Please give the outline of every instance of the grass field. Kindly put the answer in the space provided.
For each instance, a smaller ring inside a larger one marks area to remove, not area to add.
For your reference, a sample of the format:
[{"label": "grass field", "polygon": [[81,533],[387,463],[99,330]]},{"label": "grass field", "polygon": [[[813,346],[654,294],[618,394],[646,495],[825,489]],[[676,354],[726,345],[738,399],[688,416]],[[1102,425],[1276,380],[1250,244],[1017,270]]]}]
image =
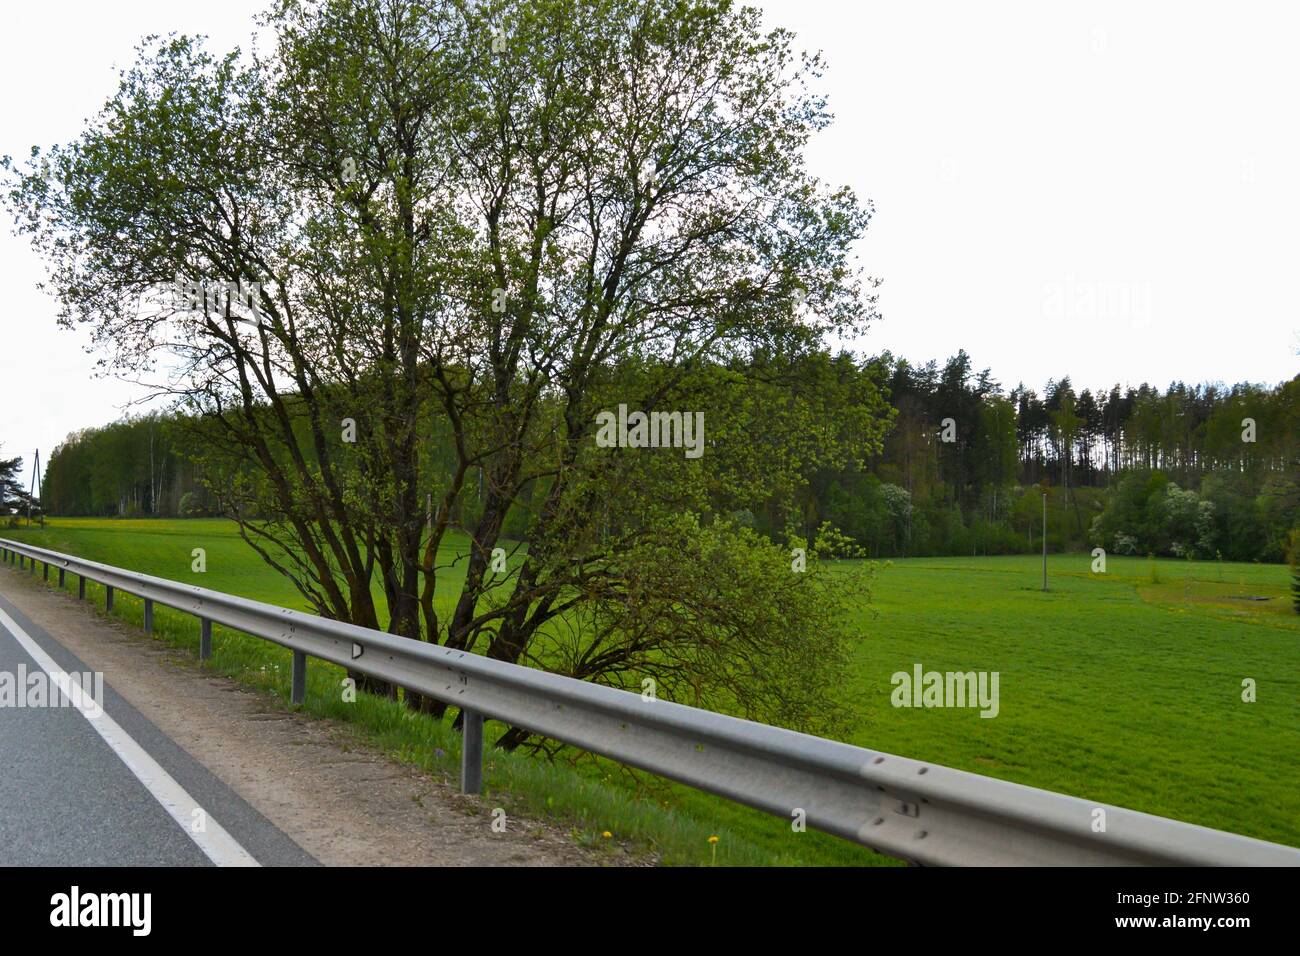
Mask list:
[{"label": "grass field", "polygon": [[[1293,845],[1300,843],[1300,617],[1290,611],[1285,567],[1110,557],[1106,575],[1091,573],[1089,555],[1051,556],[1051,591],[1042,593],[1040,559],[1024,557],[908,559],[881,568],[872,608],[864,608],[856,622],[861,632],[848,681],[832,691],[856,711],[851,743]],[[581,842],[654,850],[668,863],[730,864],[877,864],[891,862],[821,833],[792,834],[789,824],[674,785],[635,783],[606,761],[551,765],[540,759],[493,754],[485,776],[492,805],[551,816],[568,824]],[[142,571],[296,608],[304,604],[292,585],[262,564],[224,521],[62,520],[1,535]],[[407,761],[450,776],[456,769],[457,735],[388,701],[339,702],[336,669],[315,662],[310,669],[308,712],[350,721],[362,737]],[[924,670],[999,672],[999,714],[986,720],[974,709],[912,709],[891,706],[892,673]],[[213,667],[287,697],[289,653],[260,641],[218,631]],[[182,615],[159,612],[159,636],[182,645],[198,645],[194,621]],[[189,569],[193,547],[206,548],[207,572],[199,576]],[[448,601],[460,582],[453,572],[439,586],[440,599]],[[139,603],[121,600],[118,615],[139,621]],[[1242,702],[1243,679],[1255,681],[1257,701]],[[443,560],[466,548],[457,538]]]}]

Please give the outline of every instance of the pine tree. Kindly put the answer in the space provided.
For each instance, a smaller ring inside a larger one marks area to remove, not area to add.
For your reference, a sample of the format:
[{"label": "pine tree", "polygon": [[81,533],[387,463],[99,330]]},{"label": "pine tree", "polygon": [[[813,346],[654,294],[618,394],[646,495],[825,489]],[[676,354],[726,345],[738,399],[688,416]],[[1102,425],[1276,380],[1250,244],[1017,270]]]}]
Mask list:
[{"label": "pine tree", "polygon": [[20,483],[20,476],[23,459],[19,458],[0,460],[0,516],[9,515],[25,504],[27,498]]}]

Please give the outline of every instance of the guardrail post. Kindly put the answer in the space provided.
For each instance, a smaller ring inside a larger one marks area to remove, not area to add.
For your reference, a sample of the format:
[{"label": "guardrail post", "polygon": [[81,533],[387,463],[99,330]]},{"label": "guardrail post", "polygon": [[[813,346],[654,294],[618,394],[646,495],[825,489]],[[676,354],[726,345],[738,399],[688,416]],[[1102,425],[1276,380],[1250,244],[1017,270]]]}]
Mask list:
[{"label": "guardrail post", "polygon": [[106,611],[111,613],[113,611],[114,603],[114,588],[110,585],[105,585],[106,595]]},{"label": "guardrail post", "polygon": [[199,657],[200,661],[206,661],[210,659],[212,651],[211,645],[212,639],[212,623],[209,619],[201,618],[201,627],[199,651]]},{"label": "guardrail post", "polygon": [[291,682],[291,704],[297,705],[304,703],[305,697],[307,656],[304,652],[293,651]]},{"label": "guardrail post", "polygon": [[144,629],[147,634],[152,634],[153,630],[153,600],[145,598],[144,601]]},{"label": "guardrail post", "polygon": [[483,734],[484,717],[481,713],[467,709],[462,711],[462,793],[477,794],[482,792]]},{"label": "guardrail post", "polygon": [[65,586],[65,579],[66,569],[60,567],[58,573],[58,587],[62,590]]},{"label": "guardrail post", "polygon": [[84,575],[78,575],[78,600],[84,600],[86,591],[86,579]]},{"label": "guardrail post", "polygon": [[20,570],[25,569],[25,556],[20,554],[19,557],[19,566]]},{"label": "guardrail post", "polygon": [[50,565],[47,560],[43,565],[43,580],[48,582]]}]

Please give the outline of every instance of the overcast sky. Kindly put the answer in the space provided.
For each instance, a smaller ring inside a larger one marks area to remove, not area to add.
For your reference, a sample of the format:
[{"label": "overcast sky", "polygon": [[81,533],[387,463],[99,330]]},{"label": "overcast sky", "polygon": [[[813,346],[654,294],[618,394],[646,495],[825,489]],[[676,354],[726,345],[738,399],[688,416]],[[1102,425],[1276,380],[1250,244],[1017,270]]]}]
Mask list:
[{"label": "overcast sky", "polygon": [[[860,247],[862,265],[881,280],[881,319],[857,346],[922,361],[965,349],[1008,387],[1069,374],[1077,387],[1180,381],[1278,382],[1300,372],[1300,229],[1300,125],[1296,122],[1300,75],[1300,3],[1100,3],[763,0],[768,22],[795,30],[805,48],[823,50],[829,63],[822,86],[838,119],[810,150],[813,171],[873,202],[877,213]],[[207,33],[219,50],[246,41],[263,0],[124,2],[45,1],[7,8],[0,57],[0,151],[22,158],[32,145],[69,141],[115,87],[117,67],[128,65],[141,35],[174,31]],[[0,238],[0,290],[5,306],[0,343],[0,454],[47,455],[71,430],[115,420],[138,393],[132,386],[96,377],[85,334],[56,328],[54,303],[35,288],[44,271],[23,240],[11,236],[6,218]]]}]

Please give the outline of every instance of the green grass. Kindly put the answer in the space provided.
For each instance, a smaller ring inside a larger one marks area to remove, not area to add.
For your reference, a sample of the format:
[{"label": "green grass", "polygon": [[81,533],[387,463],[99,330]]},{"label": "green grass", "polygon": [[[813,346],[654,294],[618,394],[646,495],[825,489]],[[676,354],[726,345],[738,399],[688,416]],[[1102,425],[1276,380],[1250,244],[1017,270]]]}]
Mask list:
[{"label": "green grass", "polygon": [[[1089,555],[1051,556],[1051,591],[1042,594],[1040,560],[1032,557],[913,559],[893,562],[879,574],[873,610],[864,609],[856,622],[861,632],[847,682],[832,692],[855,710],[851,743],[1292,845],[1300,845],[1300,802],[1295,755],[1300,752],[1300,617],[1289,611],[1286,567],[1109,557],[1107,575],[1091,574]],[[578,842],[655,850],[667,864],[709,864],[708,836],[718,834],[717,864],[878,864],[891,862],[851,844],[817,833],[793,834],[788,822],[671,784],[635,785],[608,760],[552,764],[538,758],[491,753],[486,771],[487,805],[548,816],[571,828]],[[70,520],[0,534],[109,563],[292,607],[305,606],[294,586],[261,563],[224,521]],[[362,739],[420,767],[455,778],[459,737],[446,726],[409,713],[396,703],[363,697],[354,705],[341,702],[337,686],[343,671],[315,661],[309,669],[308,712],[350,722]],[[998,671],[1001,709],[996,719],[980,719],[977,710],[894,708],[890,676],[919,664],[929,671]],[[289,653],[266,643],[217,629],[213,667],[287,699]],[[197,648],[197,628],[189,617],[160,609],[157,624],[161,638]],[[459,565],[439,585],[439,600],[448,602],[459,585]],[[207,574],[192,574],[190,550],[207,549]],[[118,615],[139,623],[139,602],[124,597]],[[1243,678],[1257,682],[1257,702],[1241,701]],[[465,550],[463,537],[449,543],[444,562]]]},{"label": "green grass", "polygon": [[[1105,575],[1091,573],[1089,555],[1052,556],[1049,593],[1042,594],[1040,558],[928,559],[897,562],[881,576],[876,620],[861,620],[868,637],[859,646],[848,694],[861,705],[862,719],[849,741],[1056,791],[1300,846],[1300,799],[1295,758],[1300,752],[1300,616],[1286,612],[1284,567],[1264,565],[1225,565],[1222,579],[1216,562],[1158,561],[1160,584],[1150,583],[1146,559],[1109,558]],[[889,703],[890,675],[919,662],[933,670],[988,670],[1000,673],[1000,712],[995,719],[981,719],[975,710],[897,709]],[[1245,677],[1257,684],[1257,702],[1241,701]],[[1240,596],[1268,597],[1264,602],[1236,600]]]}]

